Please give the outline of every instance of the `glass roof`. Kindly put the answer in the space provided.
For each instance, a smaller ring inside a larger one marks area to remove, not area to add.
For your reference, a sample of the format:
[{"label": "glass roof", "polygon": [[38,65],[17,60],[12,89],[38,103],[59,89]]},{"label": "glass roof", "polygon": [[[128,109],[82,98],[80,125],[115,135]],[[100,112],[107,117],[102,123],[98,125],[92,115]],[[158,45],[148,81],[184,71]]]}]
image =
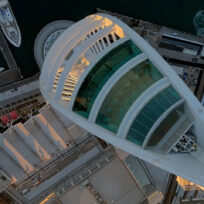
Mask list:
[{"label": "glass roof", "polygon": [[73,110],[78,113],[82,116],[86,118],[88,118],[96,98],[106,82],[110,79],[110,78],[121,66],[134,57],[140,54],[141,52],[132,41],[128,40],[114,49],[112,50],[103,57],[92,69],[82,84],[79,90],[74,103]]},{"label": "glass roof", "polygon": [[128,133],[127,138],[129,140],[139,145],[142,145],[147,135],[151,128],[160,116],[168,109],[174,104],[181,99],[181,98],[174,88],[171,86],[168,87],[155,96],[147,103],[136,117],[131,126]]},{"label": "glass roof", "polygon": [[120,79],[118,81],[111,90],[105,99],[101,107],[97,117],[96,123],[109,130],[116,133],[119,127],[122,120],[130,107],[139,96],[148,88],[157,81],[163,77],[153,64],[148,60],[147,60],[136,66],[129,71]]}]

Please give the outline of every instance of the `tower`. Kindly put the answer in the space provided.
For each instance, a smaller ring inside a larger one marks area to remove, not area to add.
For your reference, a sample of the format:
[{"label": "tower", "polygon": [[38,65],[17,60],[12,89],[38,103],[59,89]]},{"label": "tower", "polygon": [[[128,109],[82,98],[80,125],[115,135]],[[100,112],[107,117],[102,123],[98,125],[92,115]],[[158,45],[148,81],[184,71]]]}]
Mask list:
[{"label": "tower", "polygon": [[48,51],[54,42],[64,31],[65,30],[73,24],[74,24],[74,22],[66,20],[56,20],[46,25],[38,34],[35,40],[34,45],[34,55],[37,63],[40,69],[41,69],[44,59],[47,54]]},{"label": "tower", "polygon": [[40,86],[43,96],[49,101],[51,105],[65,116],[76,124],[109,143],[129,153],[168,171],[191,181],[199,185],[203,185],[204,179],[203,175],[204,169],[204,154],[203,150],[204,146],[203,132],[204,118],[203,107],[188,88],[166,62],[149,44],[130,28],[125,24],[116,18],[105,14],[97,14],[89,16],[73,25],[64,32],[53,44],[44,62],[40,79]]}]

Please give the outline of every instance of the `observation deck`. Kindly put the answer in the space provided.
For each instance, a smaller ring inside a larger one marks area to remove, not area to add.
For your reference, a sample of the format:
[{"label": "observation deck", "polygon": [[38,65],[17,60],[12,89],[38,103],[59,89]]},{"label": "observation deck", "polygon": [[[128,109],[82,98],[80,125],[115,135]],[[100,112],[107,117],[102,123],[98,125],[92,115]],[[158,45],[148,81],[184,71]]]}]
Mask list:
[{"label": "observation deck", "polygon": [[[96,14],[87,17],[76,23],[61,34],[51,47],[43,64],[40,80],[40,86],[42,94],[50,103],[55,108],[66,117],[78,125],[109,143],[122,149],[127,152],[170,172],[183,177],[196,183],[201,185],[204,181],[203,173],[204,167],[204,141],[202,136],[204,121],[204,116],[203,107],[184,83],[166,62],[150,45],[128,26],[116,18],[106,14]],[[183,144],[185,151],[180,147]]]}]

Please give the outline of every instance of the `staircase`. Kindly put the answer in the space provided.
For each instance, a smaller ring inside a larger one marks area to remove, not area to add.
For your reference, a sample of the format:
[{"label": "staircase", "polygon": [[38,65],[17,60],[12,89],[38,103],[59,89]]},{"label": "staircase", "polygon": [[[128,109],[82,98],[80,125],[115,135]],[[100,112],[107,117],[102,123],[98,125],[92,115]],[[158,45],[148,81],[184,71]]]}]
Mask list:
[{"label": "staircase", "polygon": [[[72,100],[71,99],[72,94],[76,85],[78,81],[78,77],[74,76],[70,74],[69,74],[65,82],[64,87],[62,94],[61,100],[62,99],[68,101]],[[61,70],[56,74],[53,87],[53,91],[55,91],[59,80],[62,72],[63,70],[61,72]]]}]

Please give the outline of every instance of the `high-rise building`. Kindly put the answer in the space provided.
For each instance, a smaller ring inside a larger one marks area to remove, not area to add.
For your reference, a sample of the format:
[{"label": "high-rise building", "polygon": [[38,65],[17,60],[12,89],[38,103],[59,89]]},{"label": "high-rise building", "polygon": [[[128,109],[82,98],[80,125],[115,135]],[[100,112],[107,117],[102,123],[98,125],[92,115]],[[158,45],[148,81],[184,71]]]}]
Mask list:
[{"label": "high-rise building", "polygon": [[[130,203],[134,204],[147,203],[156,204],[162,200],[167,187],[165,184],[169,174],[159,169],[161,182],[155,182],[152,178],[153,174],[148,170],[149,166],[136,158],[120,150],[116,150],[110,145],[108,145],[86,131],[65,118],[55,110],[44,102],[40,93],[36,94],[37,87],[35,82],[26,85],[28,93],[22,91],[24,87],[20,87],[16,94],[16,101],[14,105],[10,96],[10,105],[8,102],[9,93],[0,94],[4,99],[1,104],[7,107],[4,111],[4,115],[0,116],[0,201],[3,202],[1,199],[10,203],[9,200],[15,203],[23,204],[30,203],[34,204],[45,203],[68,203],[72,204],[87,203]],[[9,124],[8,119],[12,120],[13,117],[13,121]],[[24,112],[28,112],[25,116]],[[34,89],[30,90],[31,86]]]},{"label": "high-rise building", "polygon": [[[135,203],[157,203],[162,200],[168,187],[169,173],[156,168],[159,175],[159,181],[153,179],[155,172],[154,167],[118,149],[112,147],[69,120],[45,102],[39,90],[38,76],[34,76],[18,83],[0,93],[0,166],[0,199],[8,202],[23,203],[74,203]],[[62,21],[58,21],[50,24],[41,30],[36,39],[39,56],[43,60],[52,44],[60,34],[64,31]]]},{"label": "high-rise building", "polygon": [[42,31],[41,29],[37,36],[34,43],[34,56],[37,63],[40,69],[41,69],[44,59],[47,54],[48,50],[49,50],[53,43],[64,31],[65,30],[73,24],[74,24],[74,22],[66,20],[57,20],[50,23],[43,27]]},{"label": "high-rise building", "polygon": [[157,166],[191,181],[202,186],[204,182],[203,171],[204,173],[204,141],[203,137],[204,127],[204,116],[203,107],[190,90],[166,62],[148,43],[129,27],[121,21],[116,18],[106,14],[96,14],[87,17],[76,23],[63,32],[54,43],[48,53],[43,65],[40,80],[40,86],[43,96],[49,101],[51,105],[68,119],[84,129],[111,144],[125,151]]}]

